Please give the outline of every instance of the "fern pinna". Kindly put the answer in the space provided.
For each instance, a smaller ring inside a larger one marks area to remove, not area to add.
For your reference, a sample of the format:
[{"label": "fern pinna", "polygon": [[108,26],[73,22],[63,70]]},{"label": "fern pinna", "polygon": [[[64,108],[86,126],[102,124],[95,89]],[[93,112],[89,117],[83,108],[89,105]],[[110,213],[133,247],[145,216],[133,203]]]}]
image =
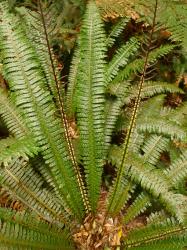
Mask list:
[{"label": "fern pinna", "polygon": [[[130,21],[129,17],[121,17],[107,34],[100,12],[94,1],[89,1],[86,8],[70,71],[67,90],[63,87],[57,61],[51,45],[51,38],[55,29],[54,22],[54,2],[46,8],[45,2],[38,0],[37,12],[34,6],[29,9],[24,7],[10,9],[5,0],[0,2],[0,48],[3,78],[8,82],[8,89],[0,88],[0,118],[9,130],[9,136],[1,139],[0,167],[1,194],[8,193],[9,199],[21,201],[25,205],[21,211],[0,207],[1,230],[0,228],[0,249],[132,249],[136,250],[143,249],[183,249],[187,244],[186,225],[187,201],[184,185],[187,173],[186,149],[179,146],[186,143],[186,102],[175,110],[164,106],[167,92],[184,94],[183,90],[167,82],[160,81],[154,75],[156,62],[181,45],[181,40],[172,35],[167,43],[160,45],[157,40],[160,29],[171,29],[171,23],[164,22],[160,17],[161,10],[167,6],[168,1],[147,1],[147,5],[143,5],[143,1],[139,1],[138,6],[142,9],[150,7],[149,18],[141,17],[148,27],[143,34],[134,35],[112,52],[112,56],[106,57],[111,49]],[[108,167],[113,168],[114,174],[109,190],[104,188],[103,181],[105,174],[104,169]],[[114,134],[122,130],[125,134],[123,143],[115,143]],[[165,151],[170,155],[171,162],[165,162],[160,159]],[[143,213],[146,218],[139,228],[135,228],[136,220],[142,218]],[[76,138],[71,136],[72,124],[78,132]],[[178,1],[171,1],[174,6]]]}]

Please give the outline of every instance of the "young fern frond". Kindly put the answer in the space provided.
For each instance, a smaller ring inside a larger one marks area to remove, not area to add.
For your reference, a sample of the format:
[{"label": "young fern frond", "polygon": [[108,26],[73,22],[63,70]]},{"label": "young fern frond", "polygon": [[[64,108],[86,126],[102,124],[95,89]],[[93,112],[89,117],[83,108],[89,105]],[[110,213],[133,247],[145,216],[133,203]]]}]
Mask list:
[{"label": "young fern frond", "polygon": [[67,249],[72,249],[72,245],[69,239],[69,233],[65,230],[60,230],[58,227],[52,226],[40,220],[36,215],[25,212],[17,212],[7,209],[0,208],[0,217],[1,229],[0,233],[1,243],[1,248],[9,250],[12,249],[16,250],[21,249],[30,249],[37,250],[42,249],[51,250],[55,250]]},{"label": "young fern frond", "polygon": [[[20,108],[29,122],[29,126],[37,144],[40,147],[45,160],[49,164],[54,182],[56,183],[56,187],[60,192],[65,205],[72,209],[80,220],[83,215],[84,208],[76,179],[75,176],[73,167],[68,154],[67,153],[67,146],[64,140],[64,133],[61,126],[60,121],[57,117],[54,120],[56,109],[51,99],[50,93],[46,90],[43,76],[40,70],[40,66],[36,59],[36,55],[19,24],[7,10],[5,5],[1,3],[1,11],[2,19],[0,24],[1,36],[1,52],[3,58],[5,77],[9,82],[11,90],[15,91],[16,99],[16,103]],[[6,41],[2,38],[6,36],[7,37]],[[67,189],[64,188],[65,185]]]},{"label": "young fern frond", "polygon": [[117,176],[114,181],[113,185],[110,191],[108,210],[109,213],[115,214],[115,204],[117,204],[120,196],[120,194],[123,189],[123,184],[122,180],[124,175],[125,169],[126,160],[128,156],[129,146],[132,135],[133,134],[137,115],[141,99],[141,95],[143,86],[145,81],[146,72],[148,65],[148,60],[150,51],[152,44],[152,40],[154,32],[154,30],[156,22],[156,16],[157,12],[158,4],[157,0],[155,0],[155,5],[153,21],[152,28],[150,35],[150,41],[148,45],[148,49],[145,57],[145,61],[142,74],[140,78],[139,84],[138,87],[138,94],[135,100],[135,103],[127,132],[125,140],[124,145],[123,144],[124,151],[121,158],[121,162],[117,170]]},{"label": "young fern frond", "polygon": [[86,175],[86,181],[88,190],[88,194],[92,210],[96,212],[97,202],[99,197],[101,181],[102,170],[104,158],[104,145],[103,141],[104,127],[105,87],[106,87],[105,70],[105,56],[106,48],[105,43],[106,39],[101,20],[95,3],[91,1],[88,5],[83,22],[82,29],[80,35],[80,42],[79,40],[81,62],[79,70],[77,88],[77,120],[80,136],[80,152]]}]

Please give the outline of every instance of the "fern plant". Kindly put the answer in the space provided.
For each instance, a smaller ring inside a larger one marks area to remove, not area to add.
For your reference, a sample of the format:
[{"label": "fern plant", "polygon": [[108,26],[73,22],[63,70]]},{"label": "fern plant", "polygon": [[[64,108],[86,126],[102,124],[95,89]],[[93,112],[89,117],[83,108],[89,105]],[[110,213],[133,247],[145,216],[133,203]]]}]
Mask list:
[{"label": "fern plant", "polygon": [[[0,89],[0,115],[9,130],[9,137],[1,140],[0,169],[2,192],[8,192],[11,198],[21,201],[26,207],[21,211],[16,211],[6,208],[0,208],[1,233],[1,249],[74,249],[78,248],[83,249],[181,249],[187,245],[186,225],[187,200],[180,187],[187,175],[185,150],[178,152],[173,142],[186,143],[185,105],[175,111],[163,108],[164,95],[159,95],[166,92],[183,92],[179,88],[167,83],[146,80],[149,70],[153,68],[156,61],[177,47],[174,43],[154,47],[154,37],[156,33],[157,17],[160,1],[155,0],[149,32],[145,38],[133,36],[117,50],[111,60],[107,60],[107,51],[128,22],[128,18],[122,19],[112,30],[108,37],[104,29],[104,24],[94,1],[89,2],[84,16],[81,30],[71,67],[67,93],[63,88],[57,66],[57,61],[50,45],[52,30],[50,26],[50,9],[43,9],[41,0],[38,0],[38,11],[24,9],[24,18],[20,13],[20,8],[11,12],[5,0],[0,2],[0,47],[3,75],[9,85],[9,90]],[[110,162],[114,167],[115,174],[109,190],[103,190],[102,179],[104,168]],[[120,119],[126,137],[121,145],[116,145],[112,139]],[[167,149],[175,155],[168,168],[164,168],[160,158]],[[133,223],[147,210],[147,220],[141,223],[141,228],[132,228]],[[146,49],[146,53],[142,53],[141,44]],[[128,110],[132,104],[133,108],[130,116]],[[28,30],[31,24],[33,30]],[[123,113],[126,104],[126,114]],[[159,202],[159,207],[154,205]],[[131,83],[136,79],[137,83]],[[154,107],[154,113],[150,110]],[[78,134],[73,135],[72,131]]]}]

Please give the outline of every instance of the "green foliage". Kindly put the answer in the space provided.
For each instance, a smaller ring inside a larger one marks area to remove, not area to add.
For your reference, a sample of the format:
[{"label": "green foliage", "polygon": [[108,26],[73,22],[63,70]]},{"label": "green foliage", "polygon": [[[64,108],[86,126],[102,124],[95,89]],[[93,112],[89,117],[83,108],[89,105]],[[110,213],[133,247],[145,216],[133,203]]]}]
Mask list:
[{"label": "green foliage", "polygon": [[185,226],[179,225],[178,225],[174,219],[169,219],[162,222],[149,225],[142,229],[134,230],[130,233],[129,234],[124,244],[124,248],[122,249],[138,249],[136,250],[145,249],[164,249],[162,250],[171,249],[182,249],[186,244],[186,232],[187,228]]},{"label": "green foliage", "polygon": [[20,212],[16,213],[8,209],[0,209],[1,233],[1,246],[4,249],[46,249],[53,249],[55,250],[60,249],[63,244],[64,248],[62,249],[71,249],[73,247],[68,239],[68,234],[65,230],[61,230],[55,227],[43,222],[38,218],[35,217],[34,214],[30,214],[25,212]]},{"label": "green foliage", "polygon": [[[157,62],[179,47],[181,39],[176,38],[174,30],[171,38],[173,42],[165,41],[164,45],[156,43],[160,28],[163,29],[163,24],[170,29],[169,23],[163,18],[159,19],[166,2],[161,6],[157,0],[141,5],[140,0],[138,5],[143,12],[149,5],[150,11],[148,16],[142,15],[141,19],[148,28],[142,36],[133,34],[117,46],[115,40],[123,33],[125,25],[130,21],[129,17],[120,19],[114,26],[108,36],[96,4],[92,0],[88,4],[83,19],[80,33],[69,74],[67,91],[63,87],[60,80],[61,76],[57,68],[58,63],[52,48],[52,32],[55,25],[53,12],[56,5],[51,5],[44,10],[45,3],[38,0],[38,11],[23,7],[10,10],[5,0],[0,2],[0,50],[3,75],[8,84],[8,90],[0,90],[0,116],[10,132],[9,137],[0,139],[0,184],[10,197],[23,202],[27,210],[17,212],[1,208],[0,213],[1,231],[0,229],[1,247],[8,249],[75,249],[71,235],[84,228],[90,217],[94,228],[97,216],[99,200],[103,187],[102,178],[105,174],[104,167],[114,167],[115,173],[106,198],[104,202],[106,207],[104,224],[107,219],[112,221],[120,217],[124,228],[130,226],[134,219],[146,211],[149,206],[150,211],[159,210],[152,214],[143,228],[131,230],[121,237],[122,249],[182,249],[187,244],[186,231],[187,198],[180,190],[180,185],[184,185],[187,175],[185,150],[175,148],[177,143],[186,143],[186,100],[177,110],[165,107],[167,93],[186,94],[182,89],[152,74],[156,69]],[[166,152],[172,156],[170,161],[162,161],[162,155]],[[116,132],[120,133],[121,141],[115,141]],[[72,130],[77,130],[77,137],[73,137]],[[81,1],[71,1],[77,4]],[[160,203],[155,208],[155,202]]]}]

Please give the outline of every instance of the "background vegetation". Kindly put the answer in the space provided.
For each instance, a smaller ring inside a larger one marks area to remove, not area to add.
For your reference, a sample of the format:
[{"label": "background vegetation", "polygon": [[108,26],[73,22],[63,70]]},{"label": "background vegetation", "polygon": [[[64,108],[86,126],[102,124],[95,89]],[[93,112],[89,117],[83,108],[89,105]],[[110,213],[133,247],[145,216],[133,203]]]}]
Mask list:
[{"label": "background vegetation", "polygon": [[86,1],[82,0],[52,1],[0,1],[0,51],[1,55],[0,96],[0,146],[1,206],[0,210],[2,249],[131,249],[137,250],[144,249],[183,249],[187,244],[187,208],[186,187],[187,165],[187,97],[186,93],[187,85],[186,58],[187,54],[187,6],[185,1],[154,0],[119,1],[108,0]]}]

